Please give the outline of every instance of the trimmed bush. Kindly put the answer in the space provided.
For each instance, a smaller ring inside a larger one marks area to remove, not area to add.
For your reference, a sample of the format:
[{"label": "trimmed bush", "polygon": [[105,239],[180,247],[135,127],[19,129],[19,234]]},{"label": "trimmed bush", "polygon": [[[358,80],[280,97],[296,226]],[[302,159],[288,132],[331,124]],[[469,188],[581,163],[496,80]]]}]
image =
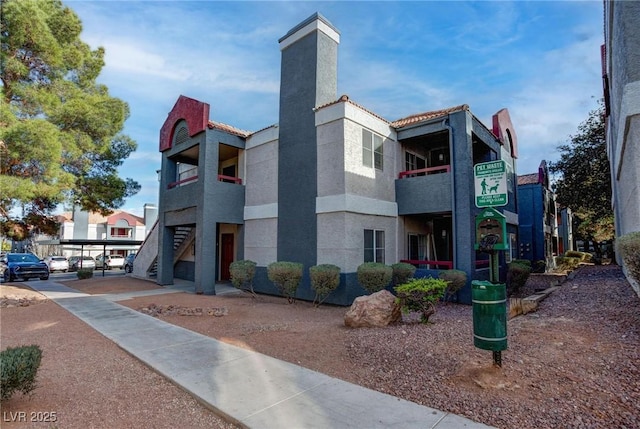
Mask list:
[{"label": "trimmed bush", "polygon": [[507,289],[511,295],[512,294],[518,293],[525,284],[531,272],[530,262],[529,260],[529,264],[517,262],[521,260],[515,260],[508,264],[506,283]]},{"label": "trimmed bush", "polygon": [[557,269],[563,271],[570,271],[576,269],[579,265],[581,261],[581,258],[577,257],[558,256],[555,259]]},{"label": "trimmed bush", "polygon": [[403,284],[409,281],[413,277],[417,267],[407,263],[400,262],[391,265],[392,271],[392,276],[393,286]]},{"label": "trimmed bush", "polygon": [[326,297],[338,287],[340,283],[340,267],[330,264],[320,264],[322,265],[313,266],[309,268],[311,287],[316,293],[313,301],[314,307],[319,307]]},{"label": "trimmed bush", "polygon": [[454,295],[466,285],[467,281],[467,273],[461,270],[452,269],[448,270],[443,270],[439,272],[439,278],[447,282],[447,287],[445,293],[445,301],[449,301]]},{"label": "trimmed bush", "polygon": [[25,395],[31,393],[36,387],[36,379],[37,371],[40,365],[42,354],[41,349],[36,345],[30,345],[13,348],[9,347],[0,353],[0,399],[5,400],[10,399],[14,392],[19,391]]},{"label": "trimmed bush", "polygon": [[255,275],[256,267],[256,262],[249,260],[232,261],[229,268],[232,285],[238,289],[250,292],[254,298],[257,296],[253,288],[253,279]]},{"label": "trimmed bush", "polygon": [[78,269],[76,274],[77,274],[78,279],[85,279],[92,278],[93,276],[94,270],[89,268],[83,268],[85,269],[80,268],[82,269]]},{"label": "trimmed bush", "polygon": [[545,273],[546,271],[546,261],[544,260],[539,260],[537,261],[536,261],[532,268],[533,272],[538,273]]},{"label": "trimmed bush", "polygon": [[392,281],[393,270],[391,267],[381,263],[368,262],[360,265],[357,269],[357,275],[358,281],[362,286],[366,290],[370,293],[375,293],[385,288]]},{"label": "trimmed bush", "polygon": [[269,264],[267,268],[268,279],[273,282],[280,292],[280,293],[286,297],[289,303],[295,303],[295,295],[303,275],[303,264],[299,263],[283,261],[280,261]]},{"label": "trimmed bush", "polygon": [[566,257],[579,258],[581,262],[591,262],[593,257],[592,254],[586,252],[576,251],[568,251],[563,255]]},{"label": "trimmed bush", "polygon": [[616,239],[616,251],[622,260],[629,276],[637,282],[640,283],[640,231],[634,232],[621,236]]},{"label": "trimmed bush", "polygon": [[417,311],[421,313],[421,323],[427,323],[430,316],[435,313],[435,305],[443,296],[448,284],[445,280],[428,277],[428,278],[411,279],[410,281],[394,288],[397,294],[397,301],[401,306],[403,312]]}]

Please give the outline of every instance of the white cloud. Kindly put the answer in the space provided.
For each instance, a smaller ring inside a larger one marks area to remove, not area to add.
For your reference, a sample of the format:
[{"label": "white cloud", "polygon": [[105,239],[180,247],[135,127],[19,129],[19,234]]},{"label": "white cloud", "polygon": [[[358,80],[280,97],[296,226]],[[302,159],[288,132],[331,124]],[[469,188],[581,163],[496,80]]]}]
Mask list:
[{"label": "white cloud", "polygon": [[150,52],[145,47],[139,46],[126,39],[110,40],[104,44],[106,69],[129,76],[134,75],[140,76],[144,78],[153,77],[178,81],[185,81],[193,76],[193,72],[189,69],[174,61],[169,58],[157,53]]},{"label": "white cloud", "polygon": [[589,112],[597,108],[597,101],[602,95],[598,50],[600,42],[596,35],[549,52],[542,58],[536,71],[538,76],[525,84],[515,96],[510,110],[520,145],[523,161],[520,165],[528,170],[536,169],[541,159],[554,160],[558,158],[557,146],[568,141],[570,136],[576,133],[580,123],[587,119]]}]

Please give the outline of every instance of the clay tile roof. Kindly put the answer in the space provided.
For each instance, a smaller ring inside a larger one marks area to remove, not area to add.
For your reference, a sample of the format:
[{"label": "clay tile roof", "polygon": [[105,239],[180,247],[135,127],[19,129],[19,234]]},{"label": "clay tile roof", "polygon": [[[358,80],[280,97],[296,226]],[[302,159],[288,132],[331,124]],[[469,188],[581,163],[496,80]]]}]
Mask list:
[{"label": "clay tile roof", "polygon": [[345,94],[336,100],[320,106],[314,109],[315,111],[343,102],[347,102],[351,104],[385,122],[390,124],[390,121],[384,118],[368,109],[361,105],[351,100],[348,95]]},{"label": "clay tile roof", "polygon": [[63,214],[56,215],[55,218],[58,221],[56,222],[62,223],[71,221],[71,213],[61,213]]},{"label": "clay tile roof", "polygon": [[517,185],[535,184],[539,183],[539,174],[537,173],[531,173],[533,174],[519,175],[517,178]]},{"label": "clay tile roof", "polygon": [[468,111],[470,107],[466,104],[461,105],[444,109],[416,114],[391,122],[391,126],[395,128],[401,128],[409,125],[428,120],[439,118],[455,112],[464,110]]},{"label": "clay tile roof", "polygon": [[218,122],[213,121],[209,120],[208,125],[209,129],[215,129],[235,135],[241,137],[245,138],[251,134],[253,134],[249,131],[241,130],[232,126]]},{"label": "clay tile roof", "polygon": [[[127,212],[120,210],[115,210],[111,215],[105,216],[97,212],[89,212],[88,219],[88,224],[98,224],[107,223],[110,217],[121,218],[125,218],[130,224],[135,222],[135,225],[144,225],[144,219],[138,216],[133,215]],[[73,222],[73,212],[65,212],[55,217],[59,222]]]}]

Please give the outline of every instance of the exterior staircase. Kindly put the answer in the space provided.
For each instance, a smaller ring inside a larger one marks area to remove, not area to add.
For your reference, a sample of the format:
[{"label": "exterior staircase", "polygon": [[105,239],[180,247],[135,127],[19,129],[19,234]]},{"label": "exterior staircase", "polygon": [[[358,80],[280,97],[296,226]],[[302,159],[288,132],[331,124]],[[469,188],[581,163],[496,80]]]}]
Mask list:
[{"label": "exterior staircase", "polygon": [[[157,276],[158,239],[158,222],[156,222],[139,249],[133,264],[133,269],[132,276],[142,278],[153,278]],[[175,228],[174,239],[174,265],[180,257],[195,238],[195,229],[187,226],[180,226]]]}]

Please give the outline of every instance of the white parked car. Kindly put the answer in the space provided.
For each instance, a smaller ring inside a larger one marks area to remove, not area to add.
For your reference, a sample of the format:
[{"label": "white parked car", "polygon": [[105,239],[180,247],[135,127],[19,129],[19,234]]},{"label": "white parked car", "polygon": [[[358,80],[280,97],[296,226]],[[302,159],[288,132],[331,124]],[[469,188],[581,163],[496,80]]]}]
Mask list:
[{"label": "white parked car", "polygon": [[125,262],[123,256],[119,255],[104,255],[100,254],[95,258],[96,264],[96,269],[103,269],[101,268],[107,269],[118,268],[118,269],[122,268]]},{"label": "white parked car", "polygon": [[44,260],[48,267],[50,272],[61,271],[66,273],[69,269],[69,264],[67,258],[64,256],[47,256]]},{"label": "white parked car", "polygon": [[88,269],[92,270],[95,269],[95,261],[93,257],[89,256],[72,256],[68,258],[69,264],[69,271],[76,271],[79,269]]}]

